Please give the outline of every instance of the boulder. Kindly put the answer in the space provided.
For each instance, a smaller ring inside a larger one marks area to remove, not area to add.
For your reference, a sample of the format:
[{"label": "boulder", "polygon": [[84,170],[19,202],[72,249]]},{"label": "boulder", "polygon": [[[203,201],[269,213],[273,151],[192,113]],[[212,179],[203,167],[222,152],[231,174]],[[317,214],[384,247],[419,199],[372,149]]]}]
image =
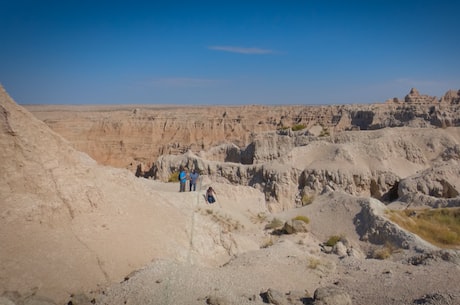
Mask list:
[{"label": "boulder", "polygon": [[300,220],[293,219],[286,222],[285,223],[282,230],[287,234],[291,234],[308,232],[308,228],[306,223],[304,221]]},{"label": "boulder", "polygon": [[352,301],[350,295],[342,289],[336,286],[328,286],[326,287],[322,287],[315,290],[314,294],[314,298],[313,305],[352,305]]},{"label": "boulder", "polygon": [[373,198],[371,198],[362,200],[361,205],[362,209],[356,216],[354,220],[357,232],[361,235],[361,240],[368,241],[372,243],[382,245],[388,243],[398,248],[407,249],[414,248],[423,249],[427,251],[436,250],[437,248],[422,239],[416,235],[402,228],[389,220],[385,215],[385,211],[387,208],[383,203]]},{"label": "boulder", "polygon": [[231,303],[229,301],[222,297],[218,296],[207,296],[206,299],[206,304],[211,305],[231,305]]},{"label": "boulder", "polygon": [[334,246],[332,252],[340,257],[344,257],[348,255],[348,253],[347,248],[342,241],[338,241]]},{"label": "boulder", "polygon": [[446,161],[429,168],[414,175],[401,180],[398,187],[398,197],[406,197],[410,194],[420,194],[430,196],[436,198],[442,198],[449,199],[458,197],[460,193],[460,165],[456,162],[450,162]]},{"label": "boulder", "polygon": [[266,292],[262,294],[262,297],[266,303],[277,305],[287,305],[289,304],[285,295],[282,293],[276,290],[269,288]]},{"label": "boulder", "polygon": [[459,303],[457,303],[458,297],[456,298],[450,294],[434,293],[433,294],[429,294],[425,295],[421,298],[420,299],[414,300],[414,304],[431,305],[455,305]]}]

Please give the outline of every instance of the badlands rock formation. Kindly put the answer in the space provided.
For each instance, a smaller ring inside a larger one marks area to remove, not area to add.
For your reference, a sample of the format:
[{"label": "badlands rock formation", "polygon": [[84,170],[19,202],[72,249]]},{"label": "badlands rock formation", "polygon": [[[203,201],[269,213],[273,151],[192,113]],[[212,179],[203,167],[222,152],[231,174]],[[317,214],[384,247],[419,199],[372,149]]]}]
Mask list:
[{"label": "badlands rock formation", "polygon": [[[421,170],[429,168],[432,161],[447,149],[452,150],[458,141],[457,129],[446,129],[460,125],[457,115],[460,105],[460,91],[449,91],[440,99],[421,94],[413,88],[404,100],[394,99],[382,104],[365,105],[268,107],[264,106],[218,107],[116,107],[105,108],[92,107],[28,106],[32,112],[68,140],[78,149],[86,152],[100,163],[128,168],[138,175],[166,181],[180,165],[192,166],[217,179],[223,178],[230,183],[254,186],[263,191],[272,211],[288,209],[302,204],[302,198],[320,193],[326,188],[341,189],[353,195],[370,195],[378,199],[389,201],[397,198],[399,180]],[[406,127],[402,130],[378,132],[385,127]],[[185,161],[178,160],[185,152],[187,157]],[[368,130],[364,134],[356,130]]]},{"label": "badlands rock formation", "polygon": [[[361,105],[305,106],[235,106],[203,107],[193,106],[184,107],[164,106],[58,106],[28,105],[26,108],[55,131],[71,142],[75,148],[88,154],[99,163],[124,168],[128,168],[134,171],[139,167],[141,174],[147,174],[158,157],[165,154],[180,154],[190,150],[196,153],[202,150],[206,151],[220,144],[231,143],[241,148],[250,147],[255,135],[265,131],[274,131],[295,126],[303,126],[314,136],[332,134],[345,130],[373,130],[388,127],[410,126],[415,127],[439,127],[460,126],[460,119],[457,114],[460,106],[460,91],[450,91],[440,98],[421,95],[413,88],[404,100],[395,98],[381,104]],[[251,163],[252,159],[249,155],[242,163]]]},{"label": "badlands rock formation", "polygon": [[[394,99],[380,105],[309,107],[265,107],[261,106],[204,108],[200,107],[146,107],[107,109],[88,107],[29,106],[34,115],[18,105],[0,88],[0,139],[2,156],[0,186],[0,304],[16,305],[93,304],[192,304],[316,304],[374,304],[379,305],[420,304],[459,304],[460,257],[457,249],[439,249],[389,221],[386,215],[387,208],[459,206],[459,158],[460,132],[454,112],[459,100],[458,92],[451,91],[439,100],[423,96],[413,89],[404,101]],[[202,173],[197,192],[179,193],[177,183],[164,183],[181,165],[199,169]],[[209,184],[217,190],[217,204],[207,206],[202,195]],[[394,249],[386,260],[377,260],[375,253],[389,248]],[[325,243],[332,235],[340,238],[333,247]],[[308,224],[296,225],[295,217],[309,220]],[[280,128],[305,125],[301,130]],[[107,166],[113,164],[128,168],[132,170]],[[89,155],[102,157],[95,161]]]},{"label": "badlands rock formation", "polygon": [[[228,155],[220,153],[222,159],[209,160],[207,152],[197,155],[190,152],[179,156],[175,155],[161,156],[155,164],[155,178],[165,180],[180,166],[196,168],[220,181],[225,181],[236,184],[249,185],[261,190],[264,194],[271,210],[276,211],[302,206],[302,198],[314,196],[328,190],[342,190],[352,195],[369,196],[386,201],[391,201],[403,195],[407,197],[409,192],[419,192],[420,187],[426,189],[423,193],[430,195],[436,191],[436,198],[454,198],[459,187],[456,173],[458,156],[454,153],[460,140],[459,128],[415,128],[405,127],[400,128],[361,132],[357,131],[344,132],[330,137],[320,137],[314,138],[301,132],[288,135],[282,135],[275,133],[263,133],[260,140],[256,140],[252,148],[256,157],[253,165],[234,162],[225,162],[238,156],[238,150],[233,146],[224,145],[219,147],[221,151],[227,151]],[[430,170],[431,166],[436,166],[431,175],[431,179],[417,180],[417,186],[411,188],[406,184],[416,178],[411,178],[400,185],[403,180],[424,170]],[[445,168],[446,175],[442,174],[440,168]]]},{"label": "badlands rock formation", "polygon": [[[214,225],[214,221],[203,212],[195,213],[198,198],[192,194],[179,194],[175,191],[161,192],[154,189],[164,189],[153,181],[137,178],[129,171],[99,165],[85,154],[77,151],[65,140],[12,101],[2,87],[0,93],[0,141],[1,145],[0,216],[0,260],[1,264],[0,293],[13,291],[23,296],[44,295],[61,303],[73,292],[86,291],[121,279],[132,271],[140,268],[153,259],[169,258],[201,264],[219,264],[226,261],[231,255],[259,247],[259,240],[249,240],[237,232],[223,236],[219,228]],[[262,194],[252,189],[242,192],[240,187],[231,187],[226,195],[235,203],[245,201],[253,204],[242,212],[251,215],[266,212]],[[191,227],[195,236],[196,247],[191,244]],[[249,230],[252,224],[240,222]],[[166,190],[173,186],[165,185]]]}]

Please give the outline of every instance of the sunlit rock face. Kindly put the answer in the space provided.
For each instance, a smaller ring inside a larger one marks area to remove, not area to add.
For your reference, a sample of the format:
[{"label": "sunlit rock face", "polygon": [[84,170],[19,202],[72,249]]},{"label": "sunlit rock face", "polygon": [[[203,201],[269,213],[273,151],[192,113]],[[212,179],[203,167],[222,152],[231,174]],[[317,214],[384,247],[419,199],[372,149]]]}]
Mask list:
[{"label": "sunlit rock face", "polygon": [[[458,91],[448,91],[441,99],[421,94],[413,88],[404,100],[395,98],[379,104],[355,105],[301,106],[262,106],[258,105],[201,107],[193,106],[63,106],[25,106],[29,111],[70,142],[77,149],[87,153],[99,163],[147,173],[158,157],[164,154],[181,154],[189,150],[197,153],[225,143],[230,143],[240,148],[248,148],[255,141],[271,141],[254,136],[269,131],[276,131],[288,133],[298,129],[313,136],[326,136],[349,130],[373,130],[388,127],[410,126],[415,127],[441,127],[458,126],[460,122],[457,113],[460,98]],[[247,151],[248,154],[239,156],[241,163],[250,163],[259,157],[270,158],[270,153],[264,152],[265,156]]]}]

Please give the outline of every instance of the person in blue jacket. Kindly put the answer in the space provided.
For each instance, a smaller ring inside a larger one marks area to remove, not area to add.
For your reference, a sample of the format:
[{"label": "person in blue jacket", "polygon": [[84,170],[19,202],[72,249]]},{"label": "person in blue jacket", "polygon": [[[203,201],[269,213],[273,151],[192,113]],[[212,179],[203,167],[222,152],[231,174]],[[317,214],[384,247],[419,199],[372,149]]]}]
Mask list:
[{"label": "person in blue jacket", "polygon": [[189,186],[190,191],[196,191],[196,184],[199,177],[199,175],[196,171],[195,168],[190,175],[190,179]]},{"label": "person in blue jacket", "polygon": [[179,176],[180,188],[180,192],[185,192],[186,183],[187,179],[187,174],[186,170],[182,168],[180,171]]}]

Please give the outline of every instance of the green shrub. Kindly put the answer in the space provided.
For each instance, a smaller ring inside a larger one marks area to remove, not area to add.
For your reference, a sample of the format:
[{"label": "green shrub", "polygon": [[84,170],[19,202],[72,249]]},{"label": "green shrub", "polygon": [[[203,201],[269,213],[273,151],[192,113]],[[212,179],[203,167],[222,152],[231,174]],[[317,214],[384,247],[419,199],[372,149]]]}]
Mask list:
[{"label": "green shrub", "polygon": [[171,173],[171,174],[168,179],[168,182],[179,182],[179,172],[175,172]]},{"label": "green shrub", "polygon": [[261,248],[267,248],[273,245],[274,243],[272,239],[273,238],[268,238],[270,239],[266,239],[261,246]]},{"label": "green shrub", "polygon": [[323,129],[320,134],[319,137],[323,137],[331,135],[330,134],[330,133],[328,129],[323,127]]},{"label": "green shrub", "polygon": [[307,216],[299,215],[300,216],[296,216],[296,217],[292,219],[295,220],[299,220],[305,222],[307,224],[309,224],[310,221],[308,217]]},{"label": "green shrub", "polygon": [[316,269],[320,264],[321,263],[319,259],[314,257],[311,257],[307,260],[309,260],[308,265],[309,268],[312,269]]},{"label": "green shrub", "polygon": [[374,251],[372,255],[373,258],[376,259],[383,260],[389,258],[391,255],[391,251],[389,248],[385,247]]},{"label": "green shrub", "polygon": [[265,229],[275,229],[280,227],[284,224],[283,221],[282,221],[277,218],[273,218],[265,227]]},{"label": "green shrub", "polygon": [[374,249],[371,253],[370,257],[376,259],[383,260],[389,258],[392,254],[401,251],[399,250],[402,250],[392,243],[387,241],[383,247],[378,249]]},{"label": "green shrub", "polygon": [[286,126],[282,126],[277,129],[282,130],[287,130],[291,128],[287,126]]},{"label": "green shrub", "polygon": [[291,127],[292,131],[298,131],[306,128],[306,125],[304,124],[297,124]]},{"label": "green shrub", "polygon": [[264,212],[260,212],[256,215],[252,214],[250,218],[253,223],[262,223],[266,221],[267,220],[267,216]]},{"label": "green shrub", "polygon": [[341,240],[341,236],[334,235],[330,237],[329,238],[326,242],[325,245],[331,247],[335,246],[337,243],[337,242]]},{"label": "green shrub", "polygon": [[314,195],[303,194],[301,201],[302,201],[302,206],[305,206],[311,204],[314,200],[315,199]]}]

